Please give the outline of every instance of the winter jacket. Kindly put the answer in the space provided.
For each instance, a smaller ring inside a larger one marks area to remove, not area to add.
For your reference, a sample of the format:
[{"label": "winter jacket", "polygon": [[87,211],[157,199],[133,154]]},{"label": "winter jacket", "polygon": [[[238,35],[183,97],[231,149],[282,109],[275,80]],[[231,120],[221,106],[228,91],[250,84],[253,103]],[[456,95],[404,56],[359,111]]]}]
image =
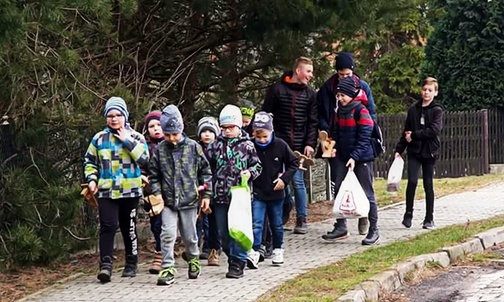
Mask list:
[{"label": "winter jacket", "polygon": [[198,186],[204,186],[205,188],[202,194],[203,198],[210,198],[212,193],[212,175],[210,167],[201,147],[197,142],[189,138],[184,135],[184,139],[179,143],[174,145],[166,141],[161,142],[155,151],[149,165],[149,177],[151,192],[155,195],[161,193],[166,206],[174,210],[180,210],[198,207],[199,197]]},{"label": "winter jacket", "polygon": [[371,136],[374,125],[374,123],[366,107],[358,101],[354,100],[344,107],[340,105],[337,111],[333,116],[334,120],[331,134],[336,143],[337,154],[336,156],[345,162],[352,158],[357,162],[364,162],[373,161],[375,157],[373,148],[371,144]]},{"label": "winter jacket", "polygon": [[[326,131],[330,128],[330,123],[332,114],[335,110],[337,102],[335,95],[337,86],[339,81],[338,74],[335,74],[325,82],[321,89],[317,92],[316,99],[317,97],[318,119],[319,123],[318,124],[319,129]],[[373,120],[376,120],[376,113],[374,99],[370,87],[367,82],[364,81],[354,74],[353,77],[356,83],[356,87],[363,90],[366,95],[366,100],[361,101],[363,105],[367,108]]]},{"label": "winter jacket", "polygon": [[316,92],[308,85],[291,82],[292,71],[284,73],[280,80],[269,88],[266,95],[262,110],[273,114],[274,118],[273,123],[276,136],[287,142],[291,149],[303,153],[306,146],[316,147],[317,139],[317,126],[318,124],[317,115]]},{"label": "winter jacket", "polygon": [[[409,108],[406,119],[403,133],[395,149],[395,152],[402,154],[407,147],[407,153],[415,155],[421,158],[437,158],[439,154],[440,144],[440,133],[442,128],[443,116],[443,107],[439,104],[433,101],[426,107],[422,107],[422,100]],[[409,144],[406,140],[404,133],[411,130],[411,136],[412,140]],[[421,122],[423,116],[424,123]]]},{"label": "winter jacket", "polygon": [[142,197],[141,167],[147,164],[149,160],[148,148],[144,137],[139,133],[130,128],[128,129],[132,135],[123,142],[116,138],[108,127],[99,132],[93,137],[84,157],[84,171],[86,182],[96,181],[98,189],[98,198],[109,198],[114,199]]},{"label": "winter jacket", "polygon": [[279,200],[285,198],[285,190],[280,190],[274,191],[273,189],[276,184],[272,182],[280,177],[286,186],[290,182],[298,167],[298,161],[294,154],[285,141],[274,136],[273,133],[272,141],[264,148],[256,144],[256,150],[263,166],[261,174],[253,182],[254,186],[253,195],[258,199],[263,201],[272,200]]},{"label": "winter jacket", "polygon": [[262,170],[262,166],[253,143],[245,133],[240,133],[240,137],[228,139],[221,134],[208,148],[208,156],[213,174],[213,183],[214,193],[212,202],[220,204],[228,204],[231,200],[230,190],[232,186],[239,185],[241,182],[240,171],[249,170],[251,174],[251,178],[249,181],[249,186],[252,186],[252,181],[260,175]]}]

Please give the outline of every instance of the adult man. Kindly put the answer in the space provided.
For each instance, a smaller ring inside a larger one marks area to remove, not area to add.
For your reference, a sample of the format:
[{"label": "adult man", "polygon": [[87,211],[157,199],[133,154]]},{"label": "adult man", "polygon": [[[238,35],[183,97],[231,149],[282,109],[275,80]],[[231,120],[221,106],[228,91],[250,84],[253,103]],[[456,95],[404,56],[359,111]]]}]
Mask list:
[{"label": "adult man", "polygon": [[[313,62],[309,58],[303,57],[296,59],[292,71],[288,71],[283,74],[280,80],[268,89],[262,109],[264,111],[273,113],[274,117],[274,129],[276,136],[281,138],[287,142],[292,150],[301,152],[310,157],[317,143],[317,127],[318,123],[317,114],[316,92],[308,85],[313,76]],[[307,197],[306,188],[304,182],[303,171],[299,170],[294,175],[292,183],[294,188],[294,192],[297,218],[294,233],[299,234],[306,234],[307,230],[306,216],[307,202]]]},{"label": "adult man", "polygon": [[[335,94],[339,81],[347,77],[351,77],[354,81],[358,90],[362,90],[363,94],[358,96],[359,100],[368,110],[373,120],[376,120],[376,111],[373,96],[369,84],[363,80],[357,75],[354,72],[355,65],[351,53],[341,52],[337,54],[335,65],[336,73],[328,79],[317,93],[317,101],[319,129],[330,133],[332,122],[330,118],[331,113],[336,110],[337,103]],[[337,169],[335,166],[337,162],[335,158],[330,158],[329,162],[331,169],[331,179],[332,189],[331,187],[332,199],[336,196],[338,188],[334,188],[334,184],[336,177],[335,173]],[[368,228],[367,218],[361,218],[359,221],[359,233],[364,236],[367,232]],[[325,240],[331,240],[336,231],[336,227],[330,232],[322,237]]]}]

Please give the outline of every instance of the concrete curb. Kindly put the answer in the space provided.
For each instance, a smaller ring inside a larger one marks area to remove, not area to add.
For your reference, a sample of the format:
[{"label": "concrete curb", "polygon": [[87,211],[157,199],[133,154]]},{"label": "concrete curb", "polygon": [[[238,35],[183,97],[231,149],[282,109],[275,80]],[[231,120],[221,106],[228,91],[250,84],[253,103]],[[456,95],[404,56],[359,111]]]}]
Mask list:
[{"label": "concrete curb", "polygon": [[388,292],[396,290],[404,284],[409,274],[419,269],[423,268],[429,263],[435,262],[443,267],[447,267],[456,261],[465,258],[468,254],[479,253],[491,247],[504,242],[504,227],[499,227],[475,235],[474,238],[460,244],[454,246],[442,248],[440,252],[416,256],[404,262],[399,263],[359,284],[355,289],[348,291],[336,300],[343,302],[355,302],[378,301],[383,292]]}]

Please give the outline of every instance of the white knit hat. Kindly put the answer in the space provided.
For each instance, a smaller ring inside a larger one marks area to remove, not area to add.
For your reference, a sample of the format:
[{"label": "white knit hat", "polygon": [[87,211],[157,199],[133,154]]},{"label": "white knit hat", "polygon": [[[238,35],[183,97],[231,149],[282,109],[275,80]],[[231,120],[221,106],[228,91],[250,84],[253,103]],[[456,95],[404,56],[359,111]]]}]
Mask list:
[{"label": "white knit hat", "polygon": [[240,108],[234,105],[227,104],[222,110],[219,117],[219,122],[221,126],[224,125],[235,125],[241,128],[242,126],[242,116]]}]

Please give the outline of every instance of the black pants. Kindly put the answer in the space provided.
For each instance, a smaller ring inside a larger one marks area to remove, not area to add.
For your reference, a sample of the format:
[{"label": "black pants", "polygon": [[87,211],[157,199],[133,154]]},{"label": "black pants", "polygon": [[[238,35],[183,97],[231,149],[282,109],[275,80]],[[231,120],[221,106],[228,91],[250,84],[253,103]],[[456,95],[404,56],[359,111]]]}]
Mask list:
[{"label": "black pants", "polygon": [[100,251],[100,258],[102,261],[105,256],[109,256],[112,260],[113,252],[113,248],[115,233],[119,224],[124,243],[126,256],[130,255],[137,256],[138,252],[138,245],[136,224],[137,214],[137,207],[139,203],[139,198],[125,198],[117,199],[101,198],[98,203],[99,207],[100,231],[100,237],[99,241]]},{"label": "black pants", "polygon": [[414,155],[408,155],[408,182],[406,192],[406,212],[412,214],[413,210],[415,193],[418,182],[420,167],[422,168],[423,186],[425,191],[426,207],[426,212],[425,221],[433,221],[434,201],[434,196],[433,179],[435,160],[434,158],[424,159],[425,158],[420,158]]},{"label": "black pants", "polygon": [[204,239],[208,242],[207,247],[210,251],[211,249],[220,250],[221,248],[221,240],[219,236],[217,222],[215,213],[214,208],[214,206],[212,206],[212,213],[208,214],[208,238]]},{"label": "black pants", "polygon": [[161,252],[161,242],[160,238],[162,221],[161,220],[161,215],[156,215],[154,216],[150,216],[150,222],[151,230],[155,239],[155,249],[157,252]]},{"label": "black pants", "polygon": [[[371,160],[370,162],[356,162],[354,169],[354,173],[356,174],[358,180],[370,202],[370,209],[368,219],[372,228],[377,228],[378,216],[378,209],[374,194],[373,182],[374,172],[374,164]],[[331,171],[331,181],[333,185],[332,189],[333,199],[335,198],[344,179],[347,173],[348,169],[346,166],[346,162],[342,161],[338,158],[333,158],[329,160]],[[346,219],[337,219],[338,224],[346,226]]]}]

